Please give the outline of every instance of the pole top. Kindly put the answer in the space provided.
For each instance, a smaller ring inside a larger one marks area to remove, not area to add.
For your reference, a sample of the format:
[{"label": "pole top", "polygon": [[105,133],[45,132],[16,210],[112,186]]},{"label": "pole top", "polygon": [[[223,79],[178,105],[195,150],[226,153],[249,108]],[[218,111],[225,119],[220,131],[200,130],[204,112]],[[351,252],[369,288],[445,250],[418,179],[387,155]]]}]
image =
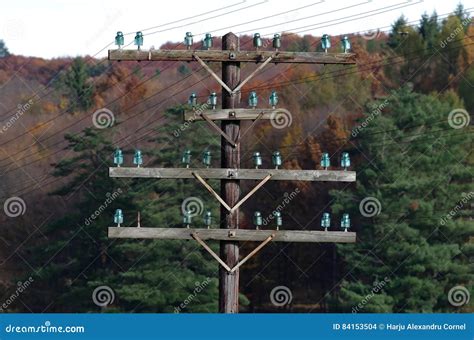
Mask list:
[{"label": "pole top", "polygon": [[231,32],[229,32],[222,37],[222,49],[225,50],[231,50],[236,51],[240,50],[240,40],[238,36]]}]

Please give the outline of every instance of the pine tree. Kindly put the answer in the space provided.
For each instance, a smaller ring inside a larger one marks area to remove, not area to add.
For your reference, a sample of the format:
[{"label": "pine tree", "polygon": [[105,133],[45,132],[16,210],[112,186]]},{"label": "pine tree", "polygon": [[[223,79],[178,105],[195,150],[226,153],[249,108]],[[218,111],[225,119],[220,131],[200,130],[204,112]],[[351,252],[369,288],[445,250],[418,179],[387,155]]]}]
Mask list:
[{"label": "pine tree", "polygon": [[0,39],[0,58],[6,57],[10,55],[10,54],[6,45],[4,41]]},{"label": "pine tree", "polygon": [[[471,164],[467,164],[467,158],[471,152],[472,136],[467,129],[458,131],[448,125],[448,113],[462,105],[456,95],[449,93],[440,98],[410,92],[406,87],[390,94],[387,108],[360,132],[358,145],[363,161],[357,168],[357,189],[353,192],[333,190],[332,194],[336,201],[332,207],[333,213],[351,212],[353,229],[358,232],[358,242],[351,245],[338,245],[339,255],[344,258],[343,282],[338,296],[336,310],[366,312],[438,312],[456,310],[447,302],[448,290],[457,285],[468,286],[473,277],[469,267],[469,259],[473,251],[467,242],[474,232],[472,223],[457,216],[451,219],[446,218],[467,193],[473,191]],[[380,202],[381,209],[376,208],[377,215],[369,209],[365,210],[366,217],[361,215],[360,203],[363,198],[374,198]]]},{"label": "pine tree", "polygon": [[[426,48],[431,50],[435,46],[438,41],[439,30],[440,30],[438,22],[438,17],[436,12],[432,12],[434,13],[429,17],[426,13],[422,15],[418,29],[418,30],[422,37]],[[432,51],[427,51],[430,52]]]},{"label": "pine tree", "polygon": [[[103,135],[94,130],[85,130],[82,136],[69,136],[69,149],[76,154],[55,165],[55,176],[68,178],[65,186],[53,193],[75,201],[73,209],[64,217],[48,224],[44,232],[49,241],[31,249],[36,255],[35,262],[37,273],[35,284],[25,297],[28,305],[36,307],[39,312],[50,304],[48,312],[87,312],[100,310],[93,302],[91,296],[96,287],[106,285],[113,289],[115,296],[113,304],[101,310],[105,311],[164,312],[217,312],[217,263],[193,241],[135,240],[108,239],[107,228],[113,225],[113,216],[115,209],[122,208],[124,213],[124,226],[137,226],[137,213],[141,212],[141,227],[183,227],[181,205],[186,197],[196,197],[204,202],[202,208],[212,210],[216,227],[219,223],[216,203],[204,192],[198,183],[190,180],[119,179],[109,178],[108,171],[114,148]],[[167,124],[158,129],[159,137],[152,140],[154,147],[148,152],[144,151],[145,165],[179,166],[179,153],[184,145],[192,146],[197,159],[204,146],[213,148],[212,139],[196,127],[186,127],[178,123],[181,118],[181,108],[166,113]],[[126,162],[130,167],[133,150],[124,150]],[[192,224],[203,227],[202,216],[197,214]],[[166,131],[182,131],[177,137],[166,135]],[[110,203],[105,203],[109,197],[113,198]]]},{"label": "pine tree", "polygon": [[92,98],[94,90],[92,85],[88,82],[89,76],[89,71],[87,66],[83,59],[79,57],[75,58],[69,71],[65,76],[63,82],[66,88],[69,99],[70,110],[73,111],[78,109],[85,111],[92,107]]},{"label": "pine tree", "polygon": [[397,49],[399,45],[403,42],[407,27],[407,21],[405,17],[401,16],[402,17],[398,18],[392,26],[391,32],[389,34],[389,38],[387,44],[387,45],[393,49]]}]

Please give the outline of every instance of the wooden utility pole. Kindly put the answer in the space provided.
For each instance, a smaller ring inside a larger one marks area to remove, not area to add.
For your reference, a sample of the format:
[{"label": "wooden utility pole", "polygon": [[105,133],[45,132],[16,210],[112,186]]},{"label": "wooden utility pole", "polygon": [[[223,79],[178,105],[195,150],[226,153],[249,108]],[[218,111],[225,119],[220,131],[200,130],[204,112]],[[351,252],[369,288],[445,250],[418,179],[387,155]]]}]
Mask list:
[{"label": "wooden utility pole", "polygon": [[[221,266],[219,273],[219,311],[222,313],[238,313],[239,307],[239,270],[230,273]],[[240,143],[233,147],[226,138],[221,137],[221,167],[237,169],[240,168]],[[221,181],[221,196],[228,205],[232,207],[238,203],[240,196],[240,180],[229,179]],[[240,82],[240,62],[228,61],[222,63],[222,81],[231,89],[236,88]],[[239,242],[220,241],[220,252],[221,258],[231,269],[239,262]],[[232,211],[228,211],[221,204],[221,228],[228,229],[239,229],[239,209]],[[221,128],[234,142],[240,138],[240,120],[225,121],[225,120],[221,122]],[[222,109],[233,109],[237,107],[240,101],[240,92],[231,94],[222,87]],[[222,50],[235,51],[240,51],[240,46],[239,38],[234,33],[228,33],[222,37]]]},{"label": "wooden utility pole", "polygon": [[[224,313],[239,313],[239,268],[270,242],[311,242],[352,243],[356,241],[356,233],[344,231],[296,230],[264,229],[244,230],[239,228],[239,208],[244,203],[269,180],[354,182],[356,178],[355,171],[335,170],[290,170],[277,168],[273,169],[240,169],[240,145],[241,139],[240,120],[252,120],[249,131],[257,121],[271,121],[276,122],[282,117],[291,118],[291,113],[283,108],[240,108],[241,89],[248,81],[270,63],[315,64],[355,64],[355,55],[350,53],[292,52],[279,51],[274,42],[275,51],[240,51],[239,39],[233,32],[222,36],[222,50],[199,50],[190,48],[186,50],[109,50],[109,60],[124,61],[196,61],[222,86],[222,109],[217,109],[214,103],[212,110],[204,110],[184,112],[183,118],[184,122],[204,121],[216,132],[221,135],[221,168],[204,167],[198,168],[147,168],[113,167],[108,169],[110,177],[133,178],[170,178],[174,179],[195,178],[220,204],[220,229],[202,229],[187,225],[188,228],[124,227],[110,227],[107,234],[112,238],[166,239],[194,240],[200,245],[220,264],[219,275],[219,312]],[[252,251],[241,259],[239,255],[239,241],[260,242]],[[242,81],[240,77],[240,66],[241,62],[252,62],[260,65]],[[258,184],[244,196],[240,198],[240,180],[257,180]],[[220,77],[206,64],[210,62],[222,62],[222,76]],[[220,256],[214,252],[205,241],[220,241]],[[220,180],[220,195],[207,182],[208,178]],[[220,127],[213,121],[221,121]]]}]

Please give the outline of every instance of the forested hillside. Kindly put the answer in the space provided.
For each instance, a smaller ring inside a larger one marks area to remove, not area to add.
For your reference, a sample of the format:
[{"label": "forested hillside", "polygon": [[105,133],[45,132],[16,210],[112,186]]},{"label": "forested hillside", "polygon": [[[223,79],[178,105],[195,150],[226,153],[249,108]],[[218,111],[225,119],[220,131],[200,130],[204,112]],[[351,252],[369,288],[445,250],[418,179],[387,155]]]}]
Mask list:
[{"label": "forested hillside", "polygon": [[[451,15],[425,15],[413,24],[400,17],[388,32],[349,36],[357,65],[269,65],[242,89],[242,107],[246,107],[249,91],[256,91],[264,108],[272,91],[277,91],[281,106],[291,111],[291,123],[278,128],[267,122],[259,122],[252,132],[244,135],[242,167],[253,168],[252,153],[258,150],[263,156],[263,168],[270,168],[272,151],[281,151],[285,169],[319,169],[322,152],[330,153],[332,168],[338,169],[342,152],[348,152],[357,175],[356,183],[290,182],[271,181],[241,208],[242,228],[254,228],[251,217],[256,210],[269,217],[277,206],[283,204],[284,229],[319,229],[323,212],[331,212],[333,227],[339,229],[340,215],[350,213],[352,231],[359,233],[356,245],[271,243],[244,265],[241,275],[241,312],[473,312],[469,304],[459,309],[448,302],[448,290],[460,285],[472,288],[474,173],[473,169],[474,55],[474,29],[470,15],[460,4]],[[5,300],[15,292],[18,282],[32,282],[21,296],[8,306],[7,312],[217,312],[218,290],[218,264],[193,241],[116,240],[107,238],[107,227],[112,226],[115,209],[123,208],[126,226],[136,226],[139,212],[141,226],[183,227],[181,203],[192,196],[203,202],[203,208],[218,216],[218,204],[195,180],[134,180],[109,178],[115,148],[123,149],[126,163],[130,166],[136,149],[143,151],[144,166],[180,167],[183,150],[192,150],[192,164],[199,167],[203,151],[210,150],[216,167],[220,162],[220,138],[203,123],[182,124],[182,115],[192,91],[203,104],[213,90],[220,95],[221,88],[198,63],[174,62],[112,62],[90,56],[47,60],[10,54],[7,40],[0,45],[0,163],[2,203],[15,196],[24,201],[23,214],[0,213],[2,233],[0,291]],[[321,51],[320,37],[293,34],[284,32],[282,51]],[[103,285],[113,288],[115,300],[101,309],[91,298],[92,290]],[[270,301],[270,291],[280,285],[291,289],[291,303],[279,307]],[[251,48],[252,36],[241,36],[241,48]],[[241,68],[244,78],[258,66],[249,64]],[[170,42],[159,48],[183,48],[181,44]],[[253,183],[243,183],[243,193],[253,188]],[[244,244],[242,254],[250,252],[254,245]],[[195,224],[203,226],[202,216],[195,217]],[[341,37],[332,37],[337,49]]]}]

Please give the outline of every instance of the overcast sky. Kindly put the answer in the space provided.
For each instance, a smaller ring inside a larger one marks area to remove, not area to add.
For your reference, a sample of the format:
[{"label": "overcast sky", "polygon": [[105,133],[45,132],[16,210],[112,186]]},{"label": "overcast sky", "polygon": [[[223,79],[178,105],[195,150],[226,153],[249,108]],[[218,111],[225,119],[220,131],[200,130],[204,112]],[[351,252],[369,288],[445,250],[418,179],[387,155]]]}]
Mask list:
[{"label": "overcast sky", "polygon": [[[203,33],[209,32],[218,37],[230,31],[240,34],[252,34],[256,32],[271,36],[275,33],[285,31],[295,31],[305,34],[320,35],[324,33],[332,35],[354,32],[363,32],[376,29],[387,30],[392,22],[402,14],[410,21],[417,21],[424,12],[432,13],[435,8],[439,15],[452,12],[460,1],[456,0],[436,1],[432,0],[418,1],[366,0],[324,1],[294,0],[290,1],[272,0],[184,1],[180,0],[168,1],[157,0],[149,1],[110,0],[3,0],[0,13],[0,39],[4,40],[11,53],[48,58],[67,56],[88,55],[106,56],[106,51],[98,52],[113,41],[116,31],[120,30],[126,33],[142,30],[144,34],[144,49],[153,46],[158,47],[166,41],[182,41],[186,31],[190,31],[196,35],[195,41],[201,40]],[[474,0],[463,0],[464,6],[474,12]],[[134,34],[125,36],[125,43],[132,42]]]}]

